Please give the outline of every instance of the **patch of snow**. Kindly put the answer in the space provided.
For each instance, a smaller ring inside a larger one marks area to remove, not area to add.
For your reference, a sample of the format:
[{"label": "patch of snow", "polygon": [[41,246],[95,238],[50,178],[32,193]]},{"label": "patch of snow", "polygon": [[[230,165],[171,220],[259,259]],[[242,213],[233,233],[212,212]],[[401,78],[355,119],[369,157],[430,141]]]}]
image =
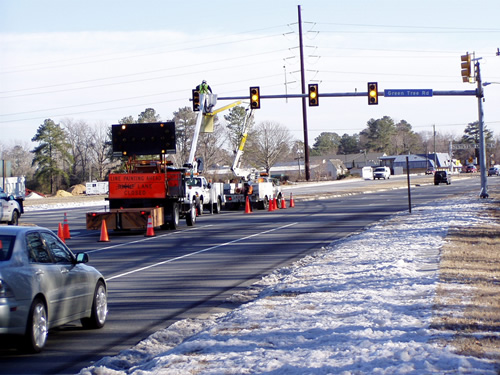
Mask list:
[{"label": "patch of snow", "polygon": [[278,270],[257,283],[261,291],[257,298],[228,313],[213,315],[206,319],[184,320],[152,335],[137,345],[114,356],[103,358],[92,366],[81,370],[80,375],[157,375],[180,374],[339,374],[343,375],[366,374],[498,374],[499,367],[493,361],[457,354],[452,346],[444,346],[443,341],[453,332],[431,329],[432,307],[438,280],[438,263],[444,239],[450,226],[464,228],[489,222],[486,216],[477,214],[486,207],[484,202],[471,197],[440,201],[415,209],[412,214],[400,213],[371,227],[362,233],[338,241],[289,267]]}]

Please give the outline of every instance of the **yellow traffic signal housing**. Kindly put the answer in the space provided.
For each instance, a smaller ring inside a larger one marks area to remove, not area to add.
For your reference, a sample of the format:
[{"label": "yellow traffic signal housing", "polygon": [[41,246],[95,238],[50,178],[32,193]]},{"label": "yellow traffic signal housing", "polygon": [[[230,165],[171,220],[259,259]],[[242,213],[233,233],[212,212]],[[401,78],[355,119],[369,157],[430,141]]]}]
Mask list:
[{"label": "yellow traffic signal housing", "polygon": [[371,105],[378,105],[378,83],[376,82],[368,82],[368,104]]},{"label": "yellow traffic signal housing", "polygon": [[260,107],[260,88],[258,87],[250,87],[250,103],[251,109],[259,109]]},{"label": "yellow traffic signal housing", "polygon": [[471,82],[470,78],[472,77],[472,73],[471,56],[468,52],[466,55],[462,55],[461,58],[461,73],[464,84],[465,83]]},{"label": "yellow traffic signal housing", "polygon": [[309,84],[308,86],[309,102],[309,106],[317,106],[319,105],[318,88],[318,84]]},{"label": "yellow traffic signal housing", "polygon": [[199,111],[200,107],[200,95],[198,90],[194,89],[192,91],[193,110],[194,112]]}]

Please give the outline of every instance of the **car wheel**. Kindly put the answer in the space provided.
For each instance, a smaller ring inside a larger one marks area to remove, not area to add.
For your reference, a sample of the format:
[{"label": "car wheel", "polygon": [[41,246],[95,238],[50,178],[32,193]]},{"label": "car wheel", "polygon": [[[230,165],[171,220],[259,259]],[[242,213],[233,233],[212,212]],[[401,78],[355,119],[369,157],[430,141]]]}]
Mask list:
[{"label": "car wheel", "polygon": [[34,353],[38,353],[42,351],[46,343],[48,331],[47,311],[45,304],[42,299],[36,298],[31,305],[28,317],[24,343],[24,349],[29,352]]},{"label": "car wheel", "polygon": [[11,221],[8,222],[8,225],[12,225],[17,226],[18,224],[19,214],[17,210],[14,210],[12,214],[12,218]]},{"label": "car wheel", "polygon": [[90,318],[84,318],[80,320],[84,328],[89,329],[102,328],[106,321],[108,311],[107,302],[107,298],[106,289],[102,281],[98,281],[95,289],[91,311],[91,315]]}]

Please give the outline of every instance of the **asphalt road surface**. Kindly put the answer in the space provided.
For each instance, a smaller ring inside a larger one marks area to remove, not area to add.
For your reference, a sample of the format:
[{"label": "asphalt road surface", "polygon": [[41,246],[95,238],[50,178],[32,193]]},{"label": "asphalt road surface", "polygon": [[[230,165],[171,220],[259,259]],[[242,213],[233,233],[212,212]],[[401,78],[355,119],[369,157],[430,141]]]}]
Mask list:
[{"label": "asphalt road surface", "polygon": [[[26,213],[20,221],[33,223],[56,230],[66,211],[72,238],[66,241],[73,252],[88,251],[91,264],[104,274],[108,283],[109,316],[105,328],[98,330],[85,330],[76,322],[50,331],[46,348],[42,353],[35,355],[22,354],[9,342],[2,342],[0,349],[0,374],[74,374],[104,356],[113,355],[134,345],[157,330],[164,328],[181,319],[197,317],[224,303],[233,294],[243,290],[277,268],[287,265],[337,240],[363,230],[367,226],[396,212],[408,211],[408,190],[404,188],[394,189],[395,178],[387,181],[349,182],[336,185],[322,184],[312,187],[303,186],[285,190],[286,195],[292,191],[295,197],[295,207],[270,212],[257,210],[250,214],[239,211],[224,211],[218,215],[202,215],[194,227],[187,227],[183,222],[178,231],[155,230],[155,237],[145,237],[143,232],[127,233],[110,233],[110,242],[98,242],[100,233],[85,230],[85,213],[92,208],[38,211]],[[457,179],[450,185],[433,186],[428,178],[418,178],[411,183],[412,207],[447,196],[472,192],[479,196],[480,186],[479,178]],[[373,186],[382,187],[385,182],[387,189],[360,195],[358,190],[374,191]],[[487,183],[498,185],[500,178],[489,178]],[[310,196],[323,199],[305,200]]]}]

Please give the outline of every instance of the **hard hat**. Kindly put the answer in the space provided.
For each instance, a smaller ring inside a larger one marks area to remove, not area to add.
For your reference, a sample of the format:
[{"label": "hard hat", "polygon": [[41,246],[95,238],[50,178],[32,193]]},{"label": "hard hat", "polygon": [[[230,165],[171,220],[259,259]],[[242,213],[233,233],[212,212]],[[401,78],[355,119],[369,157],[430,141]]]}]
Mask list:
[{"label": "hard hat", "polygon": [[203,85],[204,84],[208,82],[205,80],[202,81]]}]

